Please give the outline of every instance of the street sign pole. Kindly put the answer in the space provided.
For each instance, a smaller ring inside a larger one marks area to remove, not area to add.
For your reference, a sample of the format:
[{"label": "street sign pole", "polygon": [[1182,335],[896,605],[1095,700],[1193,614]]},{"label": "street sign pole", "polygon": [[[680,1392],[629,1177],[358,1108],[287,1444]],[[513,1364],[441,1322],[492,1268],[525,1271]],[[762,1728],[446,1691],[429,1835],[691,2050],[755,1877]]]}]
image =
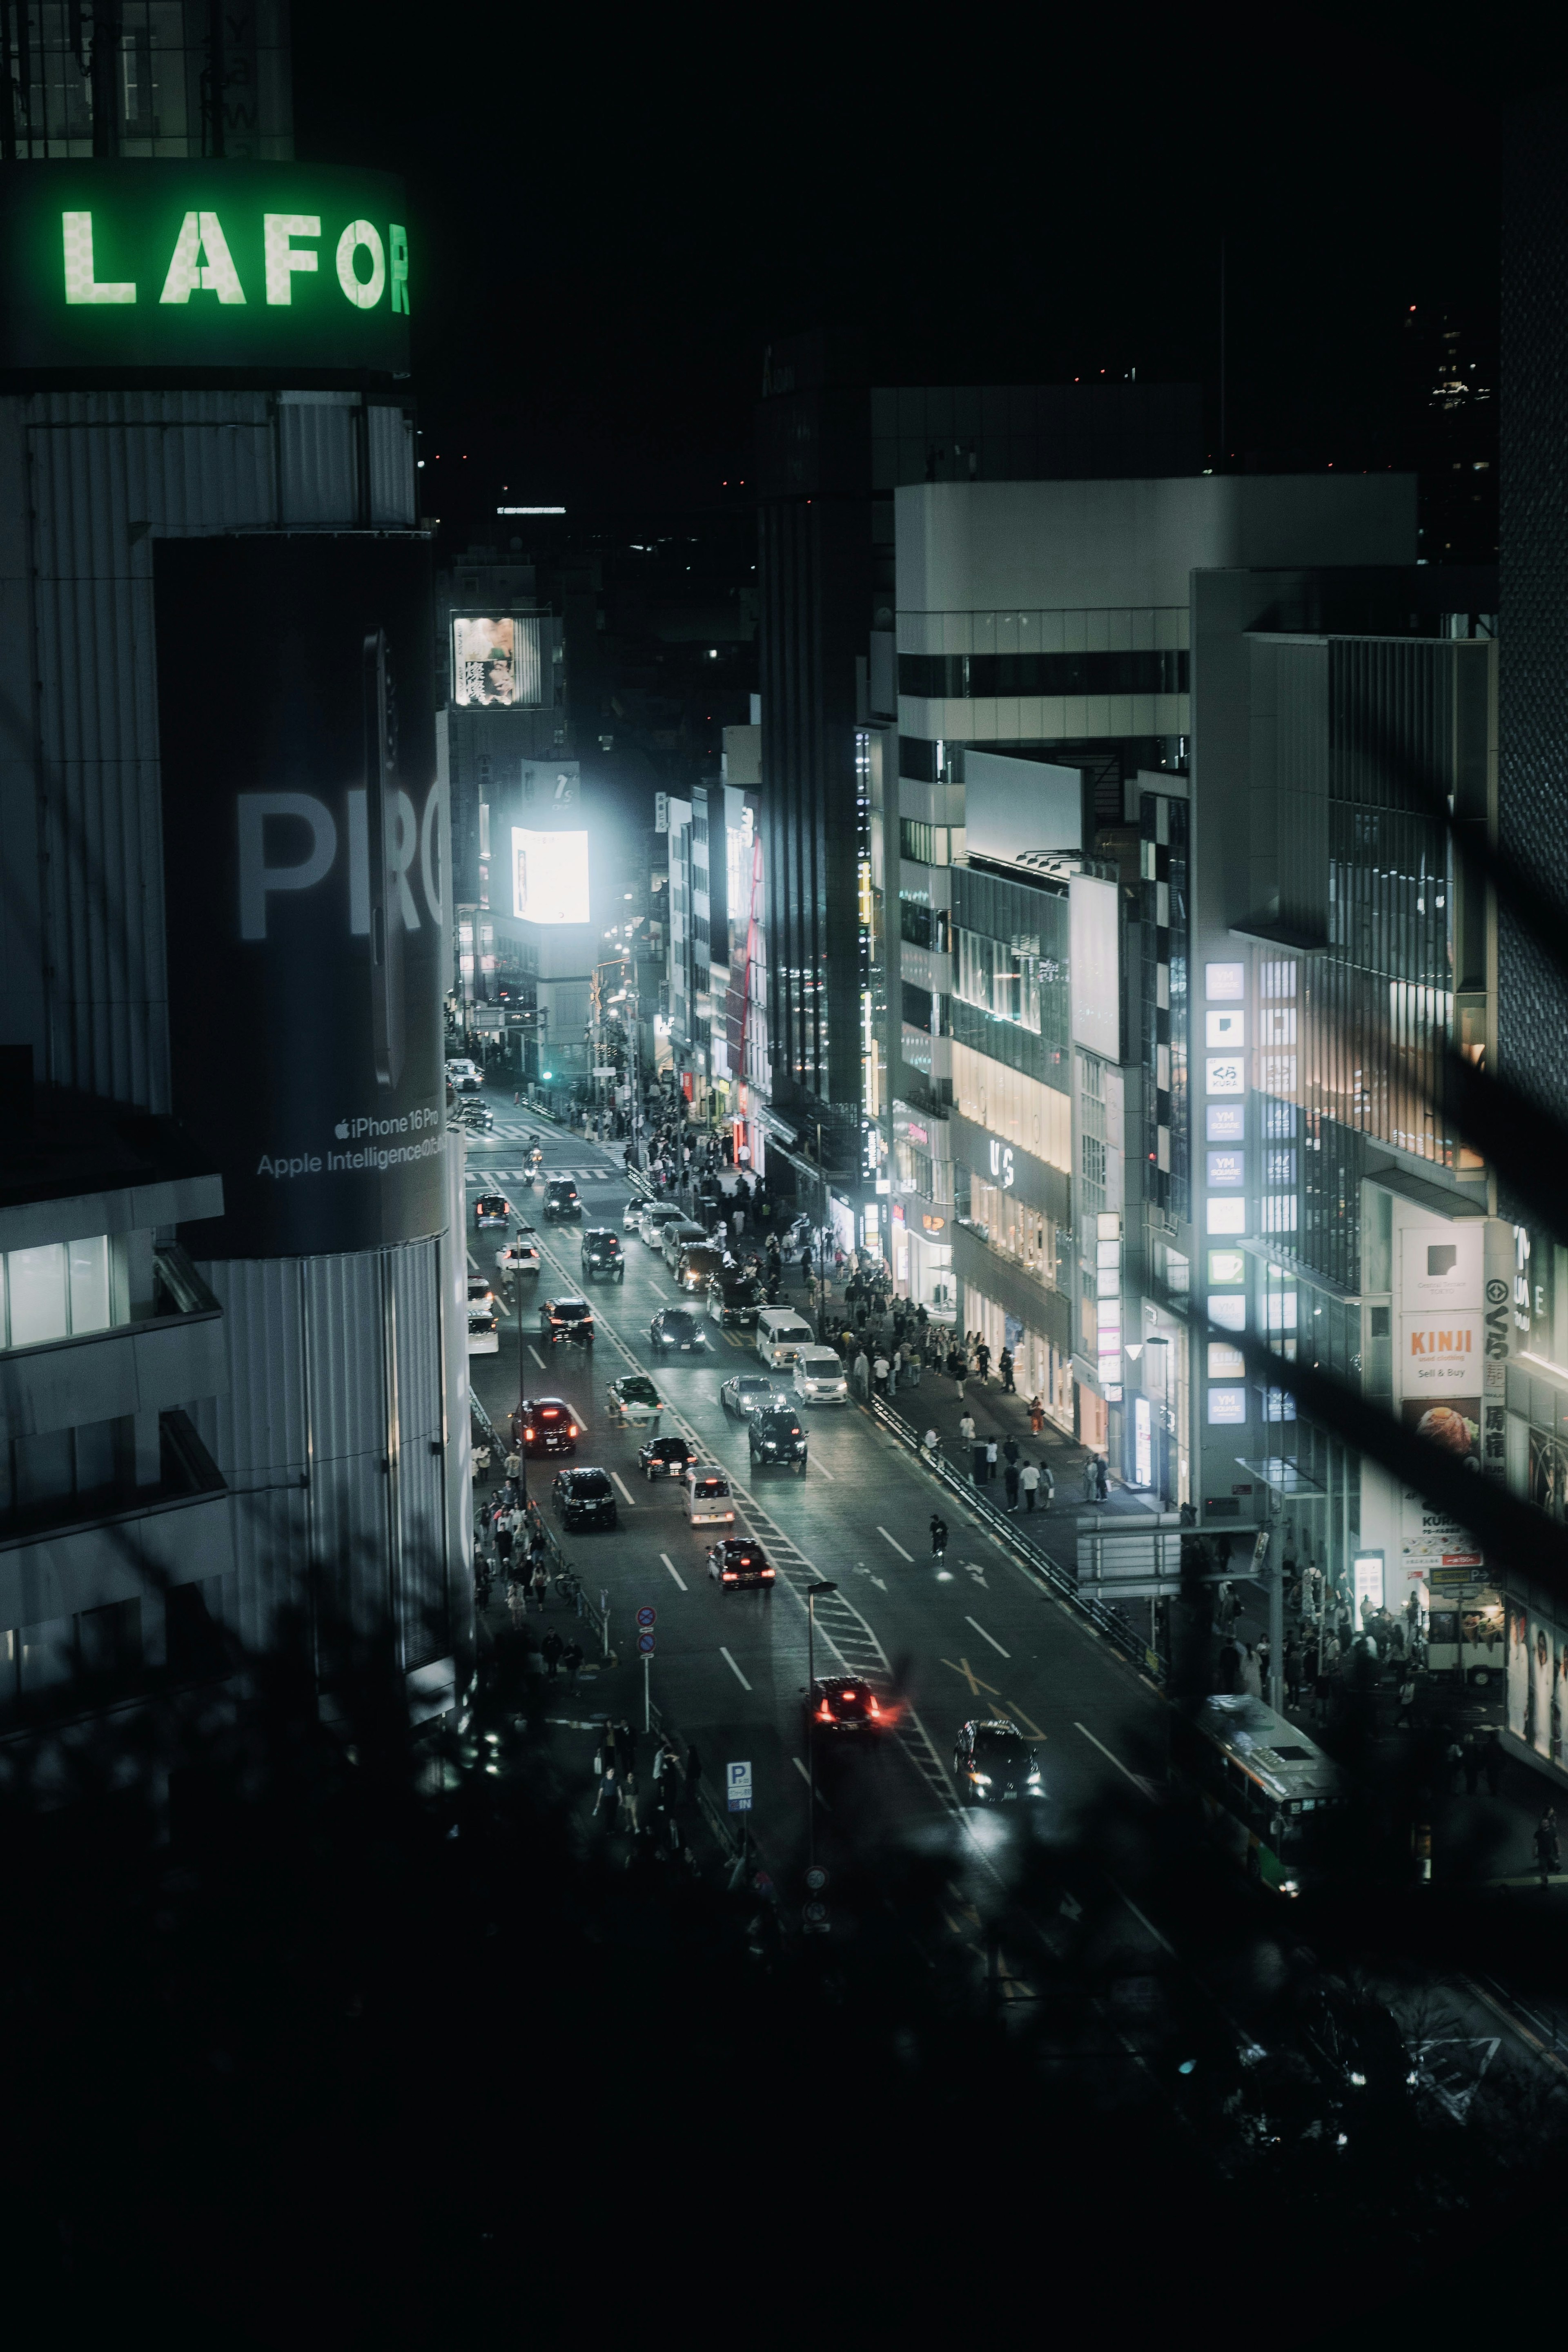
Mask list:
[{"label": "street sign pole", "polygon": [[657,1612],[652,1606],[645,1605],[636,1612],[636,1622],[639,1630],[637,1638],[637,1649],[643,1660],[645,1686],[645,1732],[651,1733],[650,1661],[655,1650],[656,1637],[653,1630],[657,1618]]},{"label": "street sign pole", "polygon": [[645,1733],[651,1732],[650,1658],[646,1653],[644,1658],[645,1696]]}]

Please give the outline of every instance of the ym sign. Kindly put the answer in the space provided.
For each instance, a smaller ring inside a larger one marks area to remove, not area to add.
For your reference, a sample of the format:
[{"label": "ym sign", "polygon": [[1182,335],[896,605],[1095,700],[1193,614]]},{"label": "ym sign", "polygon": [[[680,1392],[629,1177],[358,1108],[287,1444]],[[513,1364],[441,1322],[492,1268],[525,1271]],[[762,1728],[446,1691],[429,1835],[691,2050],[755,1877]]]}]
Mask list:
[{"label": "ym sign", "polygon": [[409,372],[410,255],[402,184],[389,175],[338,168],[173,162],[31,163],[0,171],[0,364],[14,368],[340,368],[396,375]]}]

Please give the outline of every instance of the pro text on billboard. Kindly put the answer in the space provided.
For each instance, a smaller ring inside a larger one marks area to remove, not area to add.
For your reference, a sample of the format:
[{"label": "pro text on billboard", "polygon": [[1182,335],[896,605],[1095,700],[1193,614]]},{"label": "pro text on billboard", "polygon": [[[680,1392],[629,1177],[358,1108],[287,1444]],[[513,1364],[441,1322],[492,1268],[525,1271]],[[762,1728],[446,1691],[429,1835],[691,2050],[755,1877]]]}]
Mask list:
[{"label": "pro text on billboard", "polygon": [[424,543],[346,535],[163,541],[153,551],[173,1100],[175,1115],[224,1174],[226,1214],[185,1235],[200,1256],[268,1256],[356,1251],[441,1229],[444,1078],[440,1009],[447,911],[447,807],[436,772],[430,558]]}]

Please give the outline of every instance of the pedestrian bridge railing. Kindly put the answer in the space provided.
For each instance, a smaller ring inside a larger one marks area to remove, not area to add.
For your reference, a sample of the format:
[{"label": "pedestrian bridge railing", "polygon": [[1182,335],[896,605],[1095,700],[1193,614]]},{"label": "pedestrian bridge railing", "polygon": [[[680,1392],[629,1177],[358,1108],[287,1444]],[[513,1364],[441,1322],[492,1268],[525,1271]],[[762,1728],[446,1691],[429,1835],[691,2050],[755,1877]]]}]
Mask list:
[{"label": "pedestrian bridge railing", "polygon": [[[1117,1609],[1082,1591],[1075,1570],[1064,1567],[1028,1536],[1016,1519],[997,1506],[938,1450],[929,1454],[919,1433],[880,1396],[873,1396],[868,1406],[874,1420],[921,1463],[933,1478],[962,1502],[965,1509],[1049,1591],[1086,1619],[1109,1643],[1158,1683],[1164,1680],[1164,1663]],[[1076,1543],[1079,1531],[1075,1521],[1073,1530]]]}]

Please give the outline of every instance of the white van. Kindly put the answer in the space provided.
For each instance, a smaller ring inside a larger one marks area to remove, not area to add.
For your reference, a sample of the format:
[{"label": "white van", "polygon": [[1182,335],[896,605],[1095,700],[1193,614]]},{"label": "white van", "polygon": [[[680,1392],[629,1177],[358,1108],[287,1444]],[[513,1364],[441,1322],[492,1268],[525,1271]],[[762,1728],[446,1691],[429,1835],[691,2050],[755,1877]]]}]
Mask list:
[{"label": "white van", "polygon": [[795,1360],[793,1384],[795,1392],[804,1402],[836,1402],[848,1403],[848,1386],[841,1360],[834,1350],[821,1344],[802,1348]]},{"label": "white van", "polygon": [[727,1476],[720,1466],[710,1463],[689,1465],[682,1483],[685,1514],[691,1524],[732,1524],[735,1516],[731,1486]]},{"label": "white van", "polygon": [[816,1335],[796,1310],[784,1307],[764,1308],[758,1316],[756,1350],[764,1362],[773,1367],[793,1365],[801,1349],[817,1347]]}]

